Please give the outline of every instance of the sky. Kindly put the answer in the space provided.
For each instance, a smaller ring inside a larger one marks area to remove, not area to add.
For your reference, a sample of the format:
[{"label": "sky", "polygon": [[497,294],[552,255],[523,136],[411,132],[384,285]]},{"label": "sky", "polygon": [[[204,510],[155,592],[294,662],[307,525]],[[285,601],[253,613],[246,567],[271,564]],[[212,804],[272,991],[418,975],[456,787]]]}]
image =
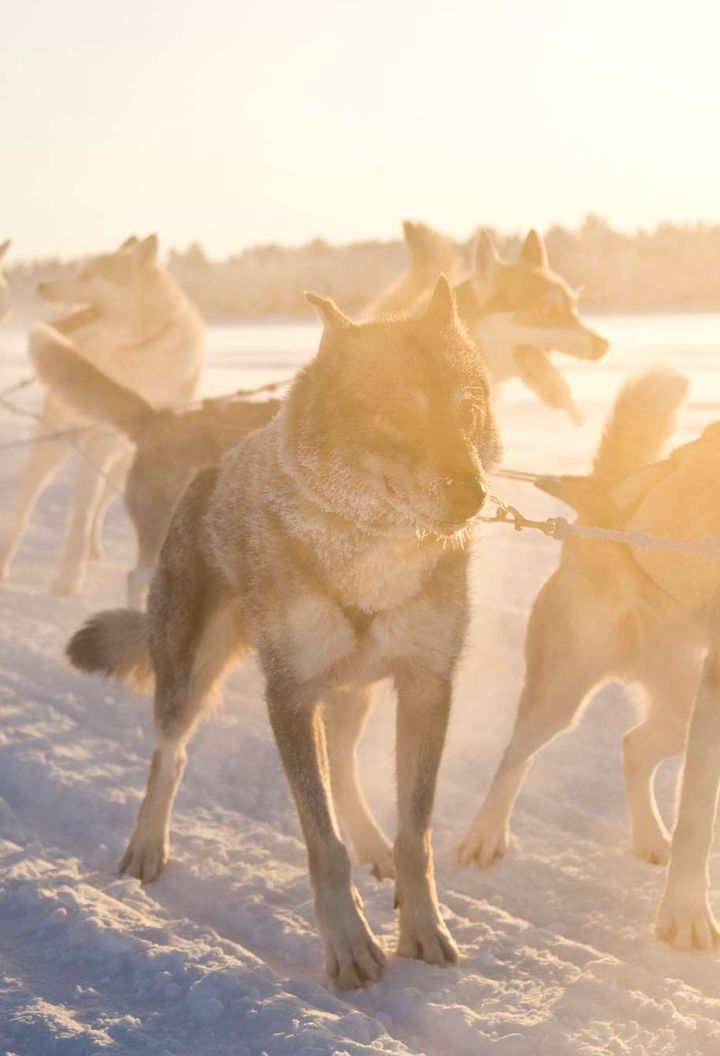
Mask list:
[{"label": "sky", "polygon": [[714,2],[547,0],[446,0],[442,3],[404,0],[123,0],[16,0],[3,9],[0,80],[0,131],[2,135],[0,237],[13,236],[15,259],[54,255],[71,256],[103,250],[132,233],[158,232],[165,248],[200,241],[211,256],[223,256],[256,243],[298,244],[317,236],[332,241],[397,237],[402,218],[424,219],[456,237],[467,237],[480,223],[505,231],[579,222],[590,211],[625,230],[653,226],[660,221],[720,221],[720,78],[717,63],[720,10]]}]

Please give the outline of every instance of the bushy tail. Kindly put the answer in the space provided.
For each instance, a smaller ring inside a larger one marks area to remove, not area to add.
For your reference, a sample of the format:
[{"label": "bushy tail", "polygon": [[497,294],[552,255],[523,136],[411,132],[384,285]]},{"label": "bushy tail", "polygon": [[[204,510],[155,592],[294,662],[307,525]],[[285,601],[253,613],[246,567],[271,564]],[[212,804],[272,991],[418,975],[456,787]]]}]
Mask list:
[{"label": "bushy tail", "polygon": [[42,383],[65,403],[85,417],[110,423],[123,432],[132,440],[136,440],[156,412],[142,397],[109,378],[75,351],[71,343],[48,326],[41,324],[31,330],[29,350],[30,358]]},{"label": "bushy tail", "polygon": [[593,475],[599,477],[620,478],[631,474],[653,461],[660,455],[663,446],[675,428],[677,412],[687,396],[688,379],[672,368],[658,367],[626,381],[619,394],[604,428],[603,435],[593,462]]},{"label": "bushy tail", "polygon": [[148,644],[147,625],[147,614],[129,608],[102,611],[94,615],[72,636],[66,648],[66,656],[73,667],[88,673],[99,673],[130,685],[139,690],[147,689],[153,676]]}]

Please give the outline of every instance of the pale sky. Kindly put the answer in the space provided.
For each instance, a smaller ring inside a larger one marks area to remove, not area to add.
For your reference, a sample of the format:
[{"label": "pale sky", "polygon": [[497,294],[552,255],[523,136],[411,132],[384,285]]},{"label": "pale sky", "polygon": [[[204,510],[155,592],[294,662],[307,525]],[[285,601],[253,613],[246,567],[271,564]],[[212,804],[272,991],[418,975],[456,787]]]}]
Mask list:
[{"label": "pale sky", "polygon": [[619,0],[446,0],[442,3],[401,0],[252,0],[7,0],[1,25],[0,128],[2,135],[0,238],[13,236],[15,258],[92,252],[115,244],[131,232],[158,231],[165,248],[199,240],[214,257],[260,242],[299,243],[318,235],[332,241],[397,236],[402,217],[425,219],[457,237],[466,237],[480,222],[506,231],[574,222],[595,211],[620,228],[651,227],[660,219],[720,221],[720,76],[718,60],[720,16],[716,2]]}]

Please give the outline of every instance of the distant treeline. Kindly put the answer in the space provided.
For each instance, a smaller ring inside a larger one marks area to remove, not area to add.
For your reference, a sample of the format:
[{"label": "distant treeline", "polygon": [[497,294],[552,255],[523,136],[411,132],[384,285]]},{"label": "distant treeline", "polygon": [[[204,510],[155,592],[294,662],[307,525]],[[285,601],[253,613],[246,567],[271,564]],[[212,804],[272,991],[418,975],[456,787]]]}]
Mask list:
[{"label": "distant treeline", "polygon": [[[347,311],[359,311],[408,264],[408,251],[403,241],[369,241],[335,246],[319,239],[294,249],[274,244],[256,246],[219,261],[209,259],[198,242],[183,251],[169,251],[168,267],[208,319],[228,320],[309,314],[302,290],[312,288],[334,297]],[[650,232],[623,233],[612,229],[603,219],[589,215],[576,231],[554,226],[545,235],[551,265],[582,292],[582,305],[588,310],[631,311],[707,310],[720,309],[720,225],[677,225],[665,223]],[[73,270],[74,261],[46,260],[6,267],[19,314],[37,314],[38,306],[34,292],[38,280]],[[493,232],[499,250],[510,259],[517,251],[526,232],[509,235]],[[468,262],[474,238],[458,247]]]}]

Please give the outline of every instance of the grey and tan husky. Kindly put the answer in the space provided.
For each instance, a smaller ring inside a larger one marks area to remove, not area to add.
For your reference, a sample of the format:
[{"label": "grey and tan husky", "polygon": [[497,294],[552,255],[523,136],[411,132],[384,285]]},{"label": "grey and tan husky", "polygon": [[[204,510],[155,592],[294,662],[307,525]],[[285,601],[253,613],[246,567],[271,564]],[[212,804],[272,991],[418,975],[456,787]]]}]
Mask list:
[{"label": "grey and tan husky", "polygon": [[[50,325],[39,324],[31,329],[29,339],[30,350],[65,337],[81,355],[111,378],[137,393],[154,406],[188,402],[196,393],[204,357],[204,324],[192,304],[157,259],[158,240],[154,235],[142,240],[131,237],[118,250],[89,259],[74,276],[43,283],[38,287],[42,297],[52,303],[83,305],[83,309]],[[121,480],[120,463],[127,454],[127,445],[120,433],[105,429],[78,432],[73,445],[81,452],[61,566],[53,587],[58,594],[80,593],[93,544],[99,541],[93,527],[101,525],[103,499],[114,495],[105,481],[114,468]],[[39,496],[73,448],[63,440],[52,440],[52,434],[89,423],[51,390],[46,394],[36,438],[24,467],[15,508],[7,520],[0,541],[0,578],[7,576]]]},{"label": "grey and tan husky", "polygon": [[[651,863],[667,863],[670,843],[655,800],[652,780],[663,759],[682,752],[695,699],[697,733],[690,741],[683,794],[685,810],[673,842],[673,866],[658,921],[658,934],[679,947],[710,947],[719,935],[707,902],[706,866],[720,766],[720,689],[713,657],[707,662],[702,692],[698,693],[705,651],[718,645],[717,593],[720,588],[720,564],[710,558],[663,549],[640,550],[618,543],[572,537],[563,544],[561,563],[542,588],[530,614],[526,643],[526,671],[513,734],[487,796],[460,848],[461,861],[486,866],[507,851],[510,813],[535,754],[556,735],[571,726],[594,690],[612,678],[643,687],[647,706],[642,720],[625,736],[623,746],[626,790],[635,854]],[[664,539],[697,540],[720,536],[720,501],[712,484],[720,472],[720,424],[709,427],[698,441],[679,447],[665,460],[655,461],[670,434],[688,382],[673,370],[657,369],[628,382],[617,399],[588,477],[545,478],[539,486],[576,508],[580,523],[641,531]]]},{"label": "grey and tan husky", "polygon": [[[264,673],[270,720],[305,834],[318,927],[325,947],[328,975],[344,988],[380,977],[385,957],[370,929],[351,878],[350,859],[340,837],[333,800],[359,857],[381,877],[395,875],[399,916],[399,954],[441,965],[456,960],[457,950],[440,914],[434,882],[429,826],[452,695],[453,674],[468,622],[468,524],[485,501],[485,474],[499,455],[484,369],[457,316],[450,286],[442,278],[423,317],[354,324],[330,301],[308,294],[325,325],[318,356],[298,375],[278,416],[224,457],[219,469],[201,471],[178,504],[150,591],[147,615],[126,609],[100,613],[75,634],[68,647],[69,660],[80,669],[141,682],[154,677],[158,745],[152,760],[146,795],[121,868],[145,881],[154,880],[167,861],[170,812],[185,763],[185,746],[227,664],[255,647]],[[385,677],[393,678],[398,698],[397,766],[399,829],[393,849],[371,815],[357,781],[355,750],[369,708],[371,684]]]},{"label": "grey and tan husky", "polygon": [[251,400],[236,396],[204,400],[196,407],[182,409],[156,408],[136,393],[112,380],[77,353],[72,344],[59,334],[52,340],[34,346],[29,353],[38,378],[56,396],[84,417],[108,423],[125,435],[135,448],[127,474],[124,493],[125,508],[133,524],[137,540],[136,563],[127,576],[127,600],[129,606],[139,608],[154,573],[175,504],[196,472],[201,468],[218,463],[222,455],[252,431],[272,418],[280,406],[277,399]]}]

